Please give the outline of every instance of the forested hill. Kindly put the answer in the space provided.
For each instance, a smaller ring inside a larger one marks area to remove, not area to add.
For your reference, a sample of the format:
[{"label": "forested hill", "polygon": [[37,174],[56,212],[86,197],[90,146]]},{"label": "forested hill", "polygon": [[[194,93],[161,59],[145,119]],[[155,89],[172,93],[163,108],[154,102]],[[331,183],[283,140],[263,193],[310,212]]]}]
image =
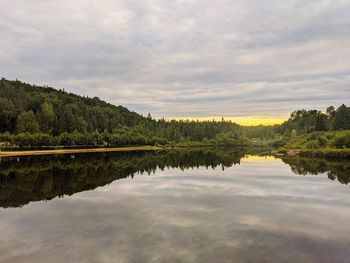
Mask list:
[{"label": "forested hill", "polygon": [[115,106],[105,102],[96,97],[90,98],[76,95],[62,90],[58,90],[48,87],[42,87],[28,84],[18,81],[13,81],[2,79],[0,81],[0,132],[21,133],[30,132],[31,134],[40,132],[48,134],[57,135],[66,132],[70,133],[76,131],[80,132],[105,131],[111,132],[120,125],[130,127],[138,124],[148,119],[121,106]]},{"label": "forested hill", "polygon": [[239,125],[231,122],[220,122],[176,121],[154,120],[150,116],[144,117],[121,106],[115,106],[105,102],[96,97],[92,98],[84,97],[47,87],[41,87],[20,82],[1,79],[0,84],[0,147],[49,146],[57,145],[68,146],[115,146],[190,143],[218,145],[237,145],[248,144]]},{"label": "forested hill", "polygon": [[[260,138],[281,141],[280,145],[286,145],[287,141],[294,136],[317,132],[335,132],[343,130],[350,130],[350,108],[343,104],[337,108],[329,107],[326,113],[316,110],[299,110],[292,113],[289,120],[280,125],[244,127],[229,121],[176,121],[154,120],[150,116],[144,117],[121,106],[115,106],[99,99],[80,96],[61,90],[28,84],[18,81],[12,81],[0,79],[0,147],[20,147],[27,146],[31,147],[60,145],[65,146],[113,146],[169,144],[186,145],[246,145],[250,143],[247,138]],[[349,135],[341,133],[341,138],[346,137],[349,142]],[[350,144],[342,142],[342,146]]]}]

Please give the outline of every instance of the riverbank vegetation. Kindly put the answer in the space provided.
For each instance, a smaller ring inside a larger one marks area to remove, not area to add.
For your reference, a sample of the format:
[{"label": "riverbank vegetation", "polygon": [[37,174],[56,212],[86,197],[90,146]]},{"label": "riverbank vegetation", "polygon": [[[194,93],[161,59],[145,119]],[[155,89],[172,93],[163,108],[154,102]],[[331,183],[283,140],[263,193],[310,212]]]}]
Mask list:
[{"label": "riverbank vegetation", "polygon": [[312,156],[332,158],[350,158],[350,131],[346,130],[347,131],[339,131],[317,132],[307,133],[299,135],[285,136],[280,139],[273,142],[273,146],[277,148],[280,153],[288,154],[289,150],[302,156]]},{"label": "riverbank vegetation", "polygon": [[290,119],[277,128],[277,131],[280,135],[275,138],[271,145],[280,150],[278,151],[288,153],[288,150],[294,150],[293,153],[304,156],[314,156],[332,158],[350,158],[350,107],[342,105],[336,109],[332,106],[328,108],[326,113],[313,110],[309,111],[301,110],[292,113]]},{"label": "riverbank vegetation", "polygon": [[20,82],[1,79],[0,84],[0,140],[3,148],[20,147],[59,146],[109,146],[156,145],[174,145],[178,144],[185,145],[196,145],[201,143],[213,145],[237,145],[246,144],[248,141],[244,136],[239,125],[231,122],[222,121],[218,122],[214,121],[201,122],[195,121],[175,121],[155,120],[149,115],[145,117],[120,106],[115,106],[105,102],[96,97],[92,98],[84,97],[47,87],[41,87]]},{"label": "riverbank vegetation", "polygon": [[350,157],[350,108],[343,104],[337,108],[330,106],[325,113],[317,110],[298,110],[292,113],[289,119],[281,125],[260,126],[241,126],[230,121],[185,121],[167,121],[163,119],[157,120],[153,119],[150,114],[146,117],[131,111],[121,106],[115,106],[105,102],[96,97],[92,98],[77,95],[45,86],[41,87],[20,82],[1,79],[0,84],[0,149],[10,150],[29,149],[43,147],[113,147],[146,145],[187,147],[192,146],[215,146],[219,145],[230,146],[252,145],[261,147],[272,146],[282,152],[291,149],[307,155],[312,154],[339,157]]},{"label": "riverbank vegetation", "polygon": [[243,130],[254,146],[270,146],[277,150],[277,154],[308,156],[313,156],[331,158],[350,158],[350,108],[343,104],[337,108],[332,106],[328,107],[325,113],[315,110],[298,110],[293,112],[288,120],[280,125],[269,126],[243,127]]}]

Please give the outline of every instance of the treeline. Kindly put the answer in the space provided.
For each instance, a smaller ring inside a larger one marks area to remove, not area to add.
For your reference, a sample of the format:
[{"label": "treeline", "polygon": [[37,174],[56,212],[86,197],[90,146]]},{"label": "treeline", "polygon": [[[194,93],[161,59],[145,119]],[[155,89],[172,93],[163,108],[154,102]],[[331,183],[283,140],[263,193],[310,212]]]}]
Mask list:
[{"label": "treeline", "polygon": [[116,107],[97,98],[82,97],[62,90],[58,90],[48,87],[41,87],[20,82],[1,79],[0,84],[0,144],[7,146],[52,146],[56,145],[69,146],[112,146],[168,144],[177,143],[183,144],[195,142],[209,144],[241,145],[249,142],[242,134],[241,127],[235,123],[223,121],[219,122],[177,121],[154,120],[151,116],[144,117],[121,106]]},{"label": "treeline", "polygon": [[249,139],[258,138],[287,142],[291,137],[321,131],[350,130],[350,108],[343,104],[337,108],[330,106],[325,113],[317,110],[298,110],[293,112],[288,120],[281,125],[244,127],[228,121],[208,121],[204,122],[194,121],[175,121],[155,120],[149,115],[145,117],[120,106],[115,106],[105,102],[96,97],[92,98],[80,96],[61,90],[57,90],[46,86],[42,87],[19,82],[2,79],[0,83],[0,146],[13,147],[36,146],[113,146],[170,144],[187,145],[191,144],[218,145],[249,145]]},{"label": "treeline", "polygon": [[267,125],[269,126],[262,125],[258,125],[256,126],[242,126],[242,130],[244,135],[249,138],[252,138],[271,139],[275,138],[276,134],[280,131],[279,130],[280,125]]},{"label": "treeline", "polygon": [[320,131],[329,131],[350,130],[350,108],[343,104],[337,108],[333,106],[328,107],[325,113],[318,110],[297,110],[291,113],[290,118],[285,122],[280,125],[275,125],[265,126],[263,125],[242,127],[243,133],[249,138],[258,138],[271,139],[282,135],[283,136],[300,135]]},{"label": "treeline", "polygon": [[[4,133],[0,134],[0,148],[10,148],[14,146],[23,147],[61,146],[103,146],[107,147],[114,146],[153,145],[172,145],[172,144],[180,146],[197,145],[204,145],[208,146],[213,145],[248,145],[250,140],[233,131],[223,133],[219,133],[209,139],[205,136],[197,138],[198,135],[184,137],[182,134],[181,129],[174,128],[174,125],[168,127],[172,128],[160,128],[158,132],[152,133],[152,130],[150,130],[141,125],[133,127],[127,127],[123,126],[119,129],[115,129],[112,133],[106,132],[101,133],[97,131],[93,132],[86,132],[82,133],[77,131],[70,133],[65,132],[59,135],[55,136],[49,134],[39,133],[32,134],[28,133],[22,133],[16,134]],[[162,135],[163,132],[169,132],[168,136],[166,135]],[[174,130],[176,131],[175,133],[171,132]]]},{"label": "treeline", "polygon": [[314,110],[307,111],[305,110],[301,110],[293,112],[290,118],[276,129],[276,138],[272,144],[275,148],[279,148],[280,151],[288,153],[288,149],[292,149],[297,150],[298,154],[302,156],[313,156],[329,158],[350,158],[350,108],[345,105],[341,105],[336,109],[332,106],[327,109],[326,113]]},{"label": "treeline", "polygon": [[328,107],[325,113],[317,110],[298,110],[293,112],[288,120],[281,125],[276,127],[276,131],[282,134],[287,133],[287,134],[294,133],[299,134],[297,135],[318,131],[327,131],[350,130],[350,108],[343,104],[336,109],[332,106]]}]

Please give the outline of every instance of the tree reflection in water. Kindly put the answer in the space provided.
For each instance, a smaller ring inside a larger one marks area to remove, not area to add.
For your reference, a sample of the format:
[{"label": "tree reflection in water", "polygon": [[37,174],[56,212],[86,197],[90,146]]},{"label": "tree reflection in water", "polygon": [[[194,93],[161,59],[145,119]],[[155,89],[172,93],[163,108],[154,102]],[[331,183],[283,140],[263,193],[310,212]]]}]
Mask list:
[{"label": "tree reflection in water", "polygon": [[[32,201],[47,200],[88,190],[111,183],[116,180],[128,177],[132,177],[136,174],[152,174],[158,169],[175,168],[186,169],[198,167],[214,168],[219,167],[223,169],[240,163],[240,160],[249,152],[240,148],[228,149],[220,148],[189,149],[149,152],[106,153],[90,154],[80,154],[73,156],[67,155],[8,158],[1,160],[0,167],[0,207],[17,207],[25,205]],[[283,158],[283,162],[289,165],[294,173],[301,175],[327,173],[331,180],[338,179],[339,183],[346,184],[350,182],[350,163],[342,162],[331,162],[317,159]]]},{"label": "tree reflection in water", "polygon": [[289,165],[294,173],[300,175],[317,175],[321,173],[327,173],[328,178],[331,180],[338,180],[342,184],[346,184],[350,183],[350,161],[342,161],[328,160],[316,158],[307,158],[291,157],[289,158],[282,158],[283,162]]}]

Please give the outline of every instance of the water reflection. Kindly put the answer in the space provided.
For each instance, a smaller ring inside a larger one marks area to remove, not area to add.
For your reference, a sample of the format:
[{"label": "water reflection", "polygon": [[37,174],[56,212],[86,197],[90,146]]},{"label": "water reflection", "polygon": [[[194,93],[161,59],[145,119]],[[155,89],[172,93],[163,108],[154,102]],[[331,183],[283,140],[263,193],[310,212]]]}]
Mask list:
[{"label": "water reflection", "polygon": [[18,158],[11,158],[3,159],[0,165],[0,207],[13,207],[22,206],[32,201],[45,200],[49,200],[57,196],[69,195],[86,190],[90,190],[110,183],[118,179],[125,178],[129,176],[133,177],[137,173],[153,173],[158,169],[162,170],[166,168],[180,168],[183,170],[202,166],[214,168],[218,166],[225,167],[229,167],[240,162],[240,160],[244,155],[244,151],[240,149],[228,150],[199,149],[195,150],[189,150],[158,152],[113,153],[83,154],[75,155],[73,159],[70,155],[24,157]]},{"label": "water reflection", "polygon": [[300,175],[317,175],[321,173],[327,173],[328,178],[331,180],[337,180],[342,184],[346,184],[350,183],[350,161],[342,161],[328,160],[316,158],[301,158],[291,157],[289,158],[282,158],[283,162],[289,165],[294,173]]},{"label": "water reflection", "polygon": [[[0,207],[16,207],[25,205],[32,201],[47,200],[91,189],[111,183],[115,180],[144,173],[151,174],[158,169],[163,170],[167,168],[179,168],[183,170],[201,167],[211,168],[220,167],[224,169],[240,163],[241,159],[248,153],[243,149],[194,149],[150,152],[82,154],[73,156],[67,155],[34,157],[8,158],[2,160],[0,164]],[[343,184],[348,184],[350,180],[350,162],[330,162],[325,160],[294,158],[284,158],[283,162],[289,165],[294,173],[301,175],[327,173],[331,181],[336,179]]]},{"label": "water reflection", "polygon": [[[71,262],[77,263],[94,262],[112,263],[119,262],[273,262],[349,263],[350,229],[348,225],[350,218],[349,187],[336,181],[330,181],[325,174],[333,169],[334,163],[322,168],[320,176],[296,176],[287,164],[300,173],[316,172],[315,168],[302,168],[304,161],[293,159],[282,160],[271,157],[247,156],[243,150],[200,150],[142,153],[87,155],[47,157],[14,160],[6,160],[1,163],[1,200],[3,207],[22,206],[21,208],[0,208],[0,262],[9,263],[48,262],[52,263]],[[54,198],[54,196],[71,195],[64,198]],[[37,200],[51,200],[47,202],[30,202]],[[133,177],[137,173],[146,174]],[[154,176],[146,175],[155,172]]]}]

